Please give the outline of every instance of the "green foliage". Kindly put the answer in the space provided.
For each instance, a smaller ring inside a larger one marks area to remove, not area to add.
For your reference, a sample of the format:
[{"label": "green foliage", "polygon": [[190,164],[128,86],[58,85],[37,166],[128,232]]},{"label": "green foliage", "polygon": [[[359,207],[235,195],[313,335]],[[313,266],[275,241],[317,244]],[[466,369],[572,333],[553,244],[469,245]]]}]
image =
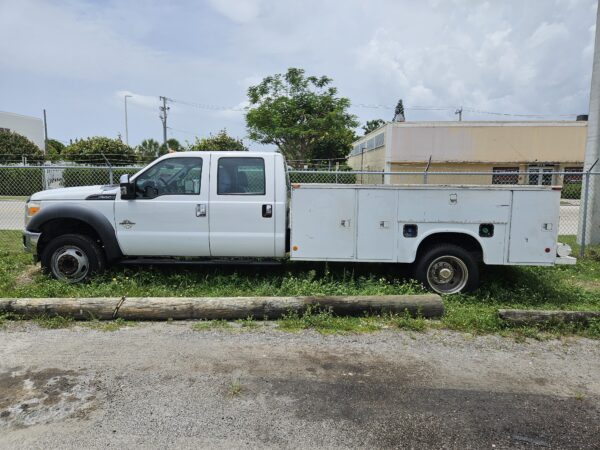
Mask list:
[{"label": "green foliage", "polygon": [[171,139],[167,139],[167,148],[165,149],[163,144],[162,148],[165,153],[169,151],[170,150],[178,152],[179,151],[185,151],[184,147],[178,140],[174,138],[169,138]]},{"label": "green foliage", "polygon": [[348,112],[350,102],[347,98],[337,97],[337,88],[330,86],[332,80],[327,77],[305,76],[303,69],[291,68],[285,73],[267,77],[258,85],[250,87],[248,91],[250,105],[246,117],[247,129],[251,139],[264,144],[275,144],[288,160],[299,161],[321,158],[329,159],[346,158],[355,136],[353,130],[358,124],[355,117]]},{"label": "green foliage", "polygon": [[46,159],[50,161],[59,161],[61,158],[61,154],[66,146],[58,140],[52,139],[48,139],[46,143]]},{"label": "green foliage", "polygon": [[[63,173],[63,183],[65,187],[101,185],[106,185],[110,184],[110,168],[89,168],[91,169],[72,167],[74,168],[66,168]],[[113,168],[113,184],[118,184],[120,176],[126,173],[132,175],[137,172],[137,170],[127,169],[117,169]]]},{"label": "green foliage", "polygon": [[568,183],[563,185],[561,193],[561,198],[566,199],[580,199],[582,190],[582,183],[580,182],[578,183]]},{"label": "green foliage", "polygon": [[103,154],[110,163],[115,165],[124,164],[129,164],[135,162],[135,154],[134,149],[126,145],[118,139],[112,139],[105,137],[92,137],[72,143],[64,149],[60,154],[67,160],[82,163],[87,163],[104,164]]},{"label": "green foliage", "polygon": [[8,130],[0,130],[0,163],[4,164],[11,163],[20,163],[23,157],[26,157],[28,163],[38,163],[44,160],[43,152],[32,142],[25,137],[15,132]]},{"label": "green foliage", "polygon": [[43,172],[41,168],[24,168],[0,168],[0,195],[11,196],[28,196],[36,192],[43,190]]},{"label": "green foliage", "polygon": [[232,137],[227,134],[226,129],[223,129],[215,135],[211,135],[207,138],[200,139],[196,138],[194,143],[190,146],[189,150],[194,151],[247,151],[248,149],[244,144],[242,140]]},{"label": "green foliage", "polygon": [[166,151],[162,145],[157,141],[150,138],[142,141],[135,149],[137,154],[138,158],[143,161],[150,161],[153,159],[166,153]]},{"label": "green foliage", "polygon": [[377,119],[373,120],[368,120],[362,128],[364,132],[364,135],[366,135],[386,124],[386,121],[385,121],[381,119]]},{"label": "green foliage", "polygon": [[344,171],[340,171],[336,173],[320,173],[317,178],[314,173],[304,173],[300,171],[297,171],[289,173],[290,183],[324,183],[347,184],[355,184],[357,175],[352,173],[344,173]]}]

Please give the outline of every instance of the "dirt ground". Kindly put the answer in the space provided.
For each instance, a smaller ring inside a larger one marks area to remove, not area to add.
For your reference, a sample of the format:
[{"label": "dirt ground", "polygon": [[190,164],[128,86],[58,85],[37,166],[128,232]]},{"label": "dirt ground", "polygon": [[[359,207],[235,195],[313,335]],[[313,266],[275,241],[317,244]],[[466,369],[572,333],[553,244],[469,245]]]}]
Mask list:
[{"label": "dirt ground", "polygon": [[368,335],[322,336],[312,332],[292,334],[275,331],[193,331],[189,322],[145,324],[108,333],[80,327],[48,331],[29,324],[10,324],[0,332],[0,448],[8,448],[352,448],[446,448],[450,449],[515,448],[600,448],[600,342],[583,339],[518,343],[511,339],[494,336],[475,337],[437,330],[426,333],[384,332]]}]

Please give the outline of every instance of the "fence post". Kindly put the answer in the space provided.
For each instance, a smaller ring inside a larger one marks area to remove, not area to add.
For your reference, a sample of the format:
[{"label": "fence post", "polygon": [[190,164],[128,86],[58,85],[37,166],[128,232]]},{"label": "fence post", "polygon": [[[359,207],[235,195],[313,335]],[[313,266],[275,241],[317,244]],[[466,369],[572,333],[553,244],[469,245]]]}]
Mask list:
[{"label": "fence post", "polygon": [[588,199],[590,179],[590,171],[584,172],[585,182],[584,194],[583,205],[583,215],[582,219],[583,223],[581,228],[582,232],[580,248],[580,255],[579,253],[580,258],[583,258],[585,254],[586,240],[587,216]]},{"label": "fence post", "polygon": [[48,174],[47,169],[44,165],[42,168],[43,174],[43,189],[46,190],[47,190],[49,185],[48,180]]}]

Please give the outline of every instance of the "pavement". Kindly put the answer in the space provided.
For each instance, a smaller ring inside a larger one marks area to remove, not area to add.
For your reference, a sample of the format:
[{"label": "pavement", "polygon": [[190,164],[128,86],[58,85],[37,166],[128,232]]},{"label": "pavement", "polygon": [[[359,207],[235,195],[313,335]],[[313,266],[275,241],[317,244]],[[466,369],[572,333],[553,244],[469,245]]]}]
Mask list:
[{"label": "pavement", "polygon": [[108,333],[81,327],[48,331],[26,323],[9,323],[0,334],[0,448],[310,448],[523,449],[546,448],[599,449],[600,435],[600,342],[583,339],[518,342],[497,336],[474,336],[442,331],[419,333],[386,331],[367,335],[323,336],[313,332],[285,333],[267,327],[251,331],[193,331],[190,322],[140,324]]}]

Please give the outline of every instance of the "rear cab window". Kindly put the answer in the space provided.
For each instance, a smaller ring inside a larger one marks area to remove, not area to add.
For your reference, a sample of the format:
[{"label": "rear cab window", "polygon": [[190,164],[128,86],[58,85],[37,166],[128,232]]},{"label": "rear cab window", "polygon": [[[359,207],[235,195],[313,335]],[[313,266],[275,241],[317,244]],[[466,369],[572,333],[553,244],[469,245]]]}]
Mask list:
[{"label": "rear cab window", "polygon": [[257,157],[220,157],[218,161],[217,182],[217,195],[265,195],[265,163],[263,158]]}]

